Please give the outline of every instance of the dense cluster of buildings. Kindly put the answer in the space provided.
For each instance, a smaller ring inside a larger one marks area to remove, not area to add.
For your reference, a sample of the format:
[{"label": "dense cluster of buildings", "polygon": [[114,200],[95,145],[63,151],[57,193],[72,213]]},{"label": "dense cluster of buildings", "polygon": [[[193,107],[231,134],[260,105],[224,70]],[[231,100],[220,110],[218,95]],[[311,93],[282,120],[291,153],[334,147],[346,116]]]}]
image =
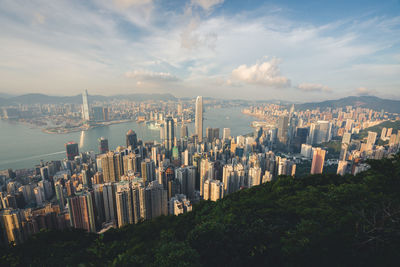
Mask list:
[{"label": "dense cluster of buildings", "polygon": [[[99,138],[99,152],[80,152],[77,144],[73,142],[66,143],[66,158],[61,161],[41,162],[30,175],[26,175],[23,179],[16,179],[14,171],[10,170],[7,176],[2,177],[5,186],[0,194],[1,204],[0,221],[3,229],[2,238],[4,243],[11,242],[20,243],[41,229],[63,229],[69,227],[84,229],[91,232],[99,232],[110,227],[119,227],[164,215],[173,214],[177,215],[192,210],[192,204],[204,199],[216,201],[233,192],[273,180],[280,175],[295,175],[296,166],[293,161],[276,155],[270,150],[271,138],[268,133],[258,128],[253,135],[232,137],[228,128],[221,129],[215,128],[203,129],[203,98],[197,97],[195,109],[195,132],[190,136],[186,125],[182,122],[178,127],[176,115],[172,114],[163,114],[163,122],[160,128],[161,142],[142,142],[133,130],[126,132],[126,144],[110,151],[107,138]],[[84,103],[82,111],[84,121],[88,113]],[[175,133],[178,129],[180,133],[179,139]]]},{"label": "dense cluster of buildings", "polygon": [[[255,113],[261,117],[267,114],[274,123],[269,126],[255,128],[254,133],[243,136],[231,137],[230,128],[203,128],[203,100],[200,95],[195,102],[195,132],[190,135],[182,117],[184,113],[181,102],[176,106],[177,110],[165,112],[151,112],[150,118],[161,122],[160,129],[161,142],[143,142],[132,129],[126,132],[126,144],[110,150],[107,138],[99,138],[99,151],[80,152],[77,144],[73,142],[66,143],[66,158],[61,161],[41,162],[30,174],[18,175],[11,169],[6,175],[0,175],[0,209],[1,239],[3,243],[21,243],[31,235],[43,229],[64,229],[70,227],[84,229],[90,232],[101,232],[111,227],[121,227],[169,214],[178,215],[191,210],[193,204],[201,200],[216,201],[236,191],[272,181],[281,175],[295,177],[297,164],[304,159],[310,160],[310,174],[318,174],[323,172],[328,152],[322,145],[333,140],[341,144],[341,151],[336,161],[338,174],[357,173],[368,168],[363,160],[367,158],[382,158],[397,152],[399,148],[400,132],[395,133],[390,129],[383,129],[379,139],[386,143],[382,145],[377,145],[378,133],[369,132],[367,138],[360,140],[354,138],[360,131],[385,119],[385,114],[368,109],[354,108],[305,111],[295,111],[293,106],[288,110],[279,106],[253,107],[245,111],[250,114]],[[95,113],[89,112],[86,91],[83,96],[82,120],[90,121]]]},{"label": "dense cluster of buildings", "polygon": [[[253,106],[244,110],[244,113],[259,117],[271,123],[263,128],[273,137],[276,137],[277,142],[273,143],[271,147],[273,151],[283,151],[291,158],[297,159],[296,163],[311,160],[311,174],[322,173],[324,165],[331,164],[337,165],[337,173],[343,175],[347,173],[356,174],[367,169],[368,165],[364,163],[366,159],[379,159],[398,153],[400,140],[400,131],[389,128],[383,128],[381,133],[365,130],[386,121],[400,121],[399,115],[387,113],[383,110],[377,111],[367,108],[348,106],[344,108],[332,108],[309,110],[302,110],[295,112],[293,104],[289,110],[282,106],[274,104]],[[340,154],[335,155],[335,159],[330,158],[328,163],[326,160],[329,144],[339,145]]]}]

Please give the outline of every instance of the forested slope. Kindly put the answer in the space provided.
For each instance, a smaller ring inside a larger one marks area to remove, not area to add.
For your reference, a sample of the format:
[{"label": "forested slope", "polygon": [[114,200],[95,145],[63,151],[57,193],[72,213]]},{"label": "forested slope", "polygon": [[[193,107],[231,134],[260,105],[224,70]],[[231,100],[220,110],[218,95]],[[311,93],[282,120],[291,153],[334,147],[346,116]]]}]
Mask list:
[{"label": "forested slope", "polygon": [[271,265],[300,266],[378,266],[398,265],[400,257],[400,159],[397,155],[396,158],[370,162],[371,169],[356,176],[317,175],[296,179],[289,177],[281,177],[276,181],[234,193],[215,203],[204,201],[195,206],[192,212],[179,216],[168,216],[115,230],[111,230],[102,235],[89,234],[76,230],[63,232],[49,231],[38,234],[22,245],[2,250],[0,265],[41,266],[45,265],[96,266],[263,266]]}]

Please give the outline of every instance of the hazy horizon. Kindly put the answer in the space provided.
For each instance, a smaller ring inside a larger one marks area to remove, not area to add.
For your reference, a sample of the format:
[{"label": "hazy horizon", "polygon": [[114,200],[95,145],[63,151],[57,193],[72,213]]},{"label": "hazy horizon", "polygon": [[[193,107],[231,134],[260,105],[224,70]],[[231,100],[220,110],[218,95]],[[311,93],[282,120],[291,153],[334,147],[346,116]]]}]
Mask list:
[{"label": "hazy horizon", "polygon": [[41,93],[51,95],[78,95],[86,88],[93,95],[144,93],[169,93],[181,97],[200,95],[219,98],[238,99],[278,99],[290,101],[316,101],[341,98],[352,95],[374,95],[384,98],[400,99],[400,15],[400,1],[339,1],[322,3],[310,0],[301,3],[294,1],[234,1],[212,0],[168,1],[140,0],[52,1],[5,1],[0,2],[0,23],[4,26],[0,38],[0,93],[19,95],[30,93]]}]

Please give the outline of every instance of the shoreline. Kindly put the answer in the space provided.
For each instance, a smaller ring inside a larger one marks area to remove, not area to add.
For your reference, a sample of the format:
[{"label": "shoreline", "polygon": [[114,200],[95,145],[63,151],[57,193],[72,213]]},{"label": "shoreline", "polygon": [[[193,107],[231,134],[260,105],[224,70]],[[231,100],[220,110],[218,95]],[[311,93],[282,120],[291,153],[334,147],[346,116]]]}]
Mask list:
[{"label": "shoreline", "polygon": [[85,131],[96,128],[101,127],[107,126],[111,125],[124,123],[136,121],[134,120],[119,120],[117,121],[112,121],[100,123],[93,125],[87,126],[83,126],[71,128],[61,128],[63,127],[57,128],[44,128],[43,127],[42,132],[49,134],[66,134],[76,132]]}]

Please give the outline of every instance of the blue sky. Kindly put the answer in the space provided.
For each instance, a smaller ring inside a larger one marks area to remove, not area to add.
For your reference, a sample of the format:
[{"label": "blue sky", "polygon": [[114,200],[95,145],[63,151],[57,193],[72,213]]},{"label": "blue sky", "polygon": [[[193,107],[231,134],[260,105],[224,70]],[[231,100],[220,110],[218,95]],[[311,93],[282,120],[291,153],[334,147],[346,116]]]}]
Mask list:
[{"label": "blue sky", "polygon": [[283,99],[295,101],[324,100],[352,95],[375,95],[383,97],[400,99],[400,0],[376,1],[264,1],[184,0],[168,1],[144,0],[41,1],[1,0],[0,5],[0,92],[16,94],[37,92],[55,95],[75,95],[87,88],[90,94],[159,93],[169,92],[177,96],[189,97],[199,95],[218,97],[250,99]]}]

